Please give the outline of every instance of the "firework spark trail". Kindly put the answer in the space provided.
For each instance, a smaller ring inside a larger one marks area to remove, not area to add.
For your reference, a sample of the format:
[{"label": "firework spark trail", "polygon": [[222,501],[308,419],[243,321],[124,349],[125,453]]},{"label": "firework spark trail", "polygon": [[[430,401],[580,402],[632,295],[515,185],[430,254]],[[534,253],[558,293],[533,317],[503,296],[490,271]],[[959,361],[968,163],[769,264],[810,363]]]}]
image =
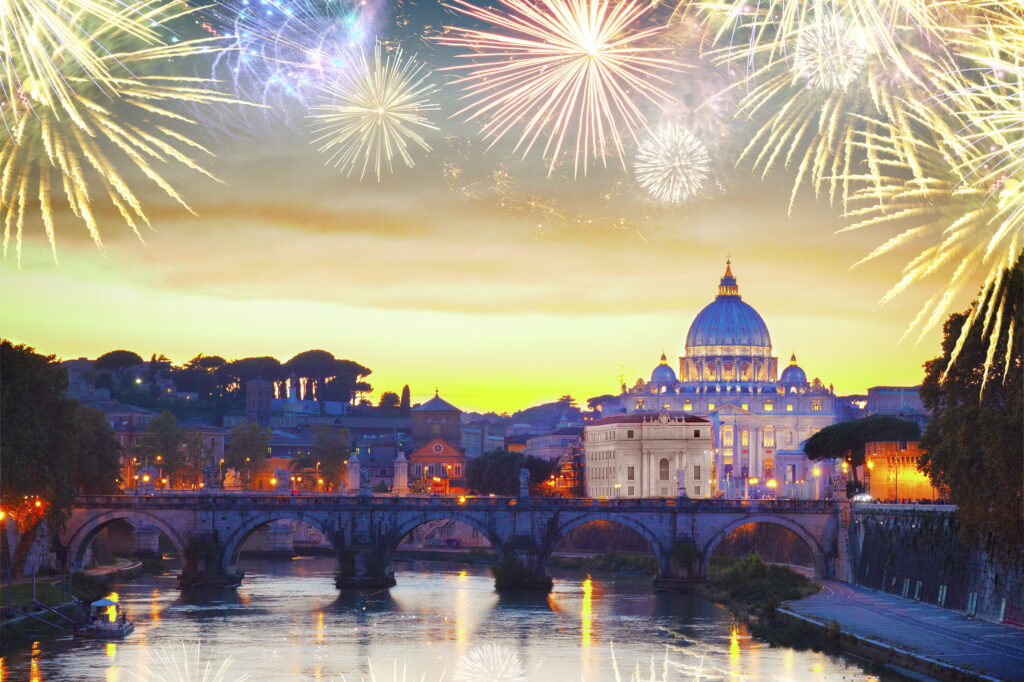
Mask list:
[{"label": "firework spark trail", "polygon": [[635,162],[635,174],[640,185],[659,200],[670,203],[679,203],[696,195],[709,175],[710,156],[705,146],[691,131],[676,124],[665,124],[640,141]]},{"label": "firework spark trail", "polygon": [[468,653],[459,660],[455,670],[455,682],[526,682],[527,679],[523,665],[518,655],[510,648],[495,644],[487,644],[470,649]]},{"label": "firework spark trail", "polygon": [[216,665],[213,653],[207,654],[204,659],[200,642],[196,642],[194,648],[182,640],[180,650],[174,646],[154,647],[154,662],[139,664],[137,672],[129,669],[128,673],[137,679],[149,682],[243,682],[248,679],[248,674],[228,678],[229,671],[234,659],[229,656]]},{"label": "firework spark trail", "polygon": [[[156,0],[140,5],[111,0],[11,0],[0,5],[0,39],[5,96],[0,103],[0,114],[6,123],[17,122],[0,142],[0,210],[4,215],[4,257],[14,220],[16,253],[20,263],[22,230],[29,196],[37,197],[44,229],[55,259],[56,253],[51,174],[57,173],[71,212],[84,223],[97,247],[103,246],[92,207],[89,177],[95,175],[126,223],[138,234],[136,219],[148,225],[143,208],[120,167],[142,174],[187,209],[187,204],[156,168],[156,164],[179,164],[212,177],[184,149],[210,153],[177,129],[193,123],[172,108],[182,102],[201,104],[233,101],[209,88],[206,80],[162,74],[176,60],[204,55],[218,50],[214,38],[178,40],[174,32],[193,12],[173,0]],[[40,11],[47,21],[28,21],[29,11]]]},{"label": "firework spark trail", "polygon": [[586,175],[589,156],[603,159],[610,148],[617,154],[625,167],[623,139],[646,125],[646,116],[638,104],[645,101],[660,108],[672,100],[663,86],[670,84],[664,73],[680,70],[680,66],[663,56],[667,49],[645,45],[665,27],[640,27],[652,7],[635,0],[548,0],[542,4],[531,0],[499,0],[505,11],[480,7],[463,0],[454,0],[453,10],[494,27],[496,31],[450,26],[438,40],[441,44],[470,50],[458,56],[471,62],[448,68],[469,71],[455,83],[463,86],[472,102],[455,115],[482,121],[483,133],[493,144],[517,127],[523,127],[515,147],[526,156],[540,137],[547,134],[542,153],[549,158],[549,176],[553,171],[564,148],[572,148],[574,176],[581,170]]},{"label": "firework spark trail", "polygon": [[353,68],[340,71],[336,80],[323,89],[329,101],[313,106],[310,116],[315,123],[314,132],[320,151],[329,154],[329,162],[350,176],[361,162],[360,181],[371,165],[379,182],[386,164],[388,172],[393,172],[392,160],[396,152],[409,168],[415,165],[409,150],[411,143],[429,152],[430,146],[418,130],[438,130],[425,114],[439,108],[431,99],[434,89],[422,72],[423,66],[412,58],[405,58],[400,49],[385,58],[382,54],[382,46],[378,43],[374,48],[372,61],[365,53],[356,59]]}]

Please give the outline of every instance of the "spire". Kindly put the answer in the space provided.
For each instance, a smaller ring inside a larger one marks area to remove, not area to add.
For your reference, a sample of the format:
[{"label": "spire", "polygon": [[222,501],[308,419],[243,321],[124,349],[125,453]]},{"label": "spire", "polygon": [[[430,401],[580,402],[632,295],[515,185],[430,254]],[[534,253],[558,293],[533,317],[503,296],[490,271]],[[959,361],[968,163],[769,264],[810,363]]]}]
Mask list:
[{"label": "spire", "polygon": [[721,279],[718,294],[720,296],[739,296],[737,282],[731,271],[731,260],[727,257],[725,273]]},{"label": "spire", "polygon": [[435,397],[439,397],[439,387],[436,386],[435,389]]},{"label": "spire", "polygon": [[663,352],[660,359],[660,364],[663,365],[667,365],[667,357],[665,352],[663,350]]},{"label": "spire", "polygon": [[792,365],[796,365],[797,363],[796,357],[795,355],[795,351],[794,351],[791,356],[790,364]]}]

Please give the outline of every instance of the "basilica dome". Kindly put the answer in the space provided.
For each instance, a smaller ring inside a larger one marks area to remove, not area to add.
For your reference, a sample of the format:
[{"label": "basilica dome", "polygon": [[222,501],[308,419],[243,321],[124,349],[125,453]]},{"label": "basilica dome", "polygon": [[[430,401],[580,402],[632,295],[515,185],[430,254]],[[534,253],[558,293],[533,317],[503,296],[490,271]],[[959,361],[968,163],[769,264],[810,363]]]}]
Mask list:
[{"label": "basilica dome", "polygon": [[780,377],[780,383],[791,385],[804,385],[808,384],[805,372],[796,363],[796,358],[794,353],[791,357],[790,365],[784,369]]},{"label": "basilica dome", "polygon": [[755,309],[741,300],[736,279],[731,272],[731,265],[728,260],[725,274],[721,279],[718,296],[699,313],[691,325],[686,340],[686,348],[725,346],[735,346],[756,347],[770,350],[771,342],[767,326]]},{"label": "basilica dome", "polygon": [[653,371],[651,376],[650,383],[655,386],[666,385],[670,386],[676,384],[676,375],[672,368],[668,365],[666,356],[663,352],[660,363]]}]

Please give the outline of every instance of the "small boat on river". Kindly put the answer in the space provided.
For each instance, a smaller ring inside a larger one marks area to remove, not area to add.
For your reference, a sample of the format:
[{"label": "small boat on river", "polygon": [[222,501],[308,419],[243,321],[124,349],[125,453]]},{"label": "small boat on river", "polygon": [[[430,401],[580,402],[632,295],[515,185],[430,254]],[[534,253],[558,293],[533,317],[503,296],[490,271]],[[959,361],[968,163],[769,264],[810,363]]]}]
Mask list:
[{"label": "small boat on river", "polygon": [[74,636],[78,637],[100,639],[122,639],[134,629],[134,623],[126,617],[121,608],[116,593],[91,603],[89,620],[86,624],[75,628]]}]

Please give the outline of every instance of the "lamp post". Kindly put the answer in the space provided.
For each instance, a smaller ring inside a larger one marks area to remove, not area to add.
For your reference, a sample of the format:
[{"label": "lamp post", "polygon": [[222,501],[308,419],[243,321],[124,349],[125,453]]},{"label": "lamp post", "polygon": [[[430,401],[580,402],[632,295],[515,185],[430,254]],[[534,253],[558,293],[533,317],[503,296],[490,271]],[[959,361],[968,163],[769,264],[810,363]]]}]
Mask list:
[{"label": "lamp post", "polygon": [[821,471],[819,467],[815,466],[813,469],[814,483],[814,491],[815,495],[814,499],[819,501],[820,497],[820,487],[819,489]]},{"label": "lamp post", "polygon": [[615,484],[616,498],[617,500],[620,499],[621,485],[621,483],[617,483]]}]

